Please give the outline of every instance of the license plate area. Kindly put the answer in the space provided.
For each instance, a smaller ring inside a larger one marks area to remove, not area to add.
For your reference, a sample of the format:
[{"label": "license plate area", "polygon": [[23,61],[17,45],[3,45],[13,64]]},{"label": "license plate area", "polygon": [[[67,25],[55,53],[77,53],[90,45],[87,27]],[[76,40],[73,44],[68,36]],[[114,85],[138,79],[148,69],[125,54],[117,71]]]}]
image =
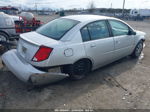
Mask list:
[{"label": "license plate area", "polygon": [[19,55],[25,59],[27,61],[31,61],[33,57],[37,51],[39,47],[38,46],[28,42],[29,41],[26,41],[22,39],[20,39],[18,45],[17,50]]}]

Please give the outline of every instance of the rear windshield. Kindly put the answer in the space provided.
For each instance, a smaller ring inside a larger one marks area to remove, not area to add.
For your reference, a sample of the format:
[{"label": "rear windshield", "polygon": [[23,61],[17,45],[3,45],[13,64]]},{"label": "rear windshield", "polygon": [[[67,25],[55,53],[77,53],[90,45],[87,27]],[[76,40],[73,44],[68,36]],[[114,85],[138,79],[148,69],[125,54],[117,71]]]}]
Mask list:
[{"label": "rear windshield", "polygon": [[71,20],[72,19],[58,18],[60,19],[56,19],[44,25],[36,30],[36,32],[43,35],[51,38],[56,40],[60,40],[62,36],[76,25],[80,22],[79,21]]}]

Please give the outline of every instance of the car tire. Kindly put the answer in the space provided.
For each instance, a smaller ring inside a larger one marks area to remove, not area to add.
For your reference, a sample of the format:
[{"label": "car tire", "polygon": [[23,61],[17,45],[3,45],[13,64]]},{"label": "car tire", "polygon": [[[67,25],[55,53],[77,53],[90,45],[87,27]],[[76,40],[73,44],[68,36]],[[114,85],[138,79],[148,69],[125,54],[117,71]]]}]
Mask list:
[{"label": "car tire", "polygon": [[130,55],[134,58],[138,58],[140,56],[143,49],[143,41],[141,40],[136,46],[132,54]]},{"label": "car tire", "polygon": [[82,60],[78,61],[75,63],[71,65],[64,66],[63,68],[63,72],[69,74],[70,78],[70,79],[75,80],[79,80],[84,78],[87,74],[88,73],[91,71],[91,62],[88,60]]},{"label": "car tire", "polygon": [[[8,35],[2,32],[0,32],[0,42],[9,42],[8,37]],[[9,45],[8,47],[6,43],[2,44],[0,44],[1,48],[0,49],[0,54],[2,54],[6,51],[9,50]]]}]

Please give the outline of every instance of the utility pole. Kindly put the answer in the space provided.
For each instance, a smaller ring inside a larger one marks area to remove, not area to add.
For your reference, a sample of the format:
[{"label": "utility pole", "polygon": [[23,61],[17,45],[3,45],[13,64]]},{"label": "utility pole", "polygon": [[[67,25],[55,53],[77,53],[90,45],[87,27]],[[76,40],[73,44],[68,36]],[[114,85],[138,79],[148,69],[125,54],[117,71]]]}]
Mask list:
[{"label": "utility pole", "polygon": [[110,8],[112,9],[112,2]]},{"label": "utility pole", "polygon": [[37,3],[35,3],[35,9],[37,15]]},{"label": "utility pole", "polygon": [[124,17],[124,12],[125,4],[125,0],[123,0],[123,6],[122,13],[122,17]]}]

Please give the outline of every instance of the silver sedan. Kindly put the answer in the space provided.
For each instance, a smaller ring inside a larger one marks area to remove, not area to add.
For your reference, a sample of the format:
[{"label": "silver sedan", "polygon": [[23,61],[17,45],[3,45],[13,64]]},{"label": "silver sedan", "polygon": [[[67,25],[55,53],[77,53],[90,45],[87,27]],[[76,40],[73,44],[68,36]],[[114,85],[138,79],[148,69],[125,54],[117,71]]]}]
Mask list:
[{"label": "silver sedan", "polygon": [[123,21],[115,18],[102,16],[90,15],[76,15],[72,16],[67,16],[53,20],[46,24],[41,27],[34,32],[25,33],[20,35],[20,40],[19,40],[17,49],[11,50],[2,55],[2,59],[7,68],[11,71],[20,79],[25,82],[31,82],[34,84],[42,84],[56,81],[57,80],[62,79],[69,76],[72,79],[81,79],[85,77],[89,72],[112,62],[129,55],[136,58],[140,56],[141,52],[143,49],[143,43],[145,40],[145,33],[133,29],[133,28]]}]

